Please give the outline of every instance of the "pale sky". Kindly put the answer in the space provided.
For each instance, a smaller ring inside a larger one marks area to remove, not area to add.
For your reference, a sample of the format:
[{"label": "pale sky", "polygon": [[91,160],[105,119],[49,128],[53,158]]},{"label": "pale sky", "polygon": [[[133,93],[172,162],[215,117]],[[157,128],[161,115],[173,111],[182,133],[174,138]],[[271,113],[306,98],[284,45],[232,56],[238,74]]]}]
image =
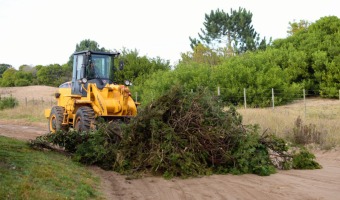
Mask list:
[{"label": "pale sky", "polygon": [[222,9],[228,13],[231,8],[235,10],[242,6],[253,13],[253,25],[256,31],[263,37],[276,39],[287,37],[288,22],[303,20],[314,22],[322,17],[333,15],[340,17],[340,0],[334,0],[244,0],[118,0],[0,0],[0,63],[10,64],[16,68],[23,64],[34,65],[63,64],[67,62],[70,55],[74,52],[76,44],[85,39],[90,39],[99,43],[100,47],[113,50],[120,50],[124,47],[128,49],[137,49],[141,56],[145,55],[151,58],[158,57],[170,61],[174,65],[180,58],[180,54],[191,50],[189,36],[196,37],[203,25],[205,12],[209,14],[211,10]]}]

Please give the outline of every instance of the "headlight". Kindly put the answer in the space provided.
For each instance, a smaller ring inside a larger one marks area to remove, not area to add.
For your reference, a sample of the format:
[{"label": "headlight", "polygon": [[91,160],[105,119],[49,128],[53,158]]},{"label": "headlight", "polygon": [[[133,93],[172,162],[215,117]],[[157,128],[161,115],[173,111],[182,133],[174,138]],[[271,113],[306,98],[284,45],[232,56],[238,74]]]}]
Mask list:
[{"label": "headlight", "polygon": [[81,81],[83,84],[87,83],[87,79],[86,78],[82,78]]},{"label": "headlight", "polygon": [[125,80],[125,85],[127,86],[131,86],[132,84],[129,80]]}]

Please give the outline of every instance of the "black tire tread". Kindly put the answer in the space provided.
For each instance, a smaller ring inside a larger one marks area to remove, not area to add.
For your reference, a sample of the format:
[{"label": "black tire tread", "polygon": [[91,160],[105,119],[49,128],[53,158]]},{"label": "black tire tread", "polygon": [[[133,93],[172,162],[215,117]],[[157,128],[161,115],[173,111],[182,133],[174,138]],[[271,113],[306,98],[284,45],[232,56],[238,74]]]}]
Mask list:
[{"label": "black tire tread", "polygon": [[[56,129],[56,131],[60,131],[59,130],[67,132],[68,130],[68,126],[64,126],[62,125],[63,119],[63,114],[65,110],[63,107],[59,106],[53,106],[51,110],[50,118],[53,114],[55,114],[57,122]],[[51,132],[50,127],[50,119],[48,122],[48,126],[49,132]]]},{"label": "black tire tread", "polygon": [[[95,121],[95,114],[93,109],[87,106],[83,106],[78,109],[76,115],[76,120],[79,116],[81,117],[81,121],[78,127],[80,128],[80,131],[89,131],[91,128],[91,123],[92,125]],[[79,132],[79,129],[78,130]]]}]

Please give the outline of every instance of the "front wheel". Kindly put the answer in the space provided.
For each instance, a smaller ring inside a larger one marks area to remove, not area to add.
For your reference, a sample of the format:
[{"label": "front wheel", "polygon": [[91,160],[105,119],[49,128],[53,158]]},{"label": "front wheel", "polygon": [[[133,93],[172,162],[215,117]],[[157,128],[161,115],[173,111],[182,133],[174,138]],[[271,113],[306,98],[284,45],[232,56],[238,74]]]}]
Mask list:
[{"label": "front wheel", "polygon": [[81,107],[77,110],[75,119],[74,123],[74,127],[76,131],[82,132],[85,131],[85,132],[90,131],[90,130],[95,128],[94,124],[95,120],[95,114],[92,108],[86,106],[82,106],[84,107]]},{"label": "front wheel", "polygon": [[54,106],[51,110],[51,112],[49,117],[48,126],[49,132],[54,133],[61,130],[67,132],[68,130],[68,126],[62,125],[63,119],[64,108],[60,106]]}]

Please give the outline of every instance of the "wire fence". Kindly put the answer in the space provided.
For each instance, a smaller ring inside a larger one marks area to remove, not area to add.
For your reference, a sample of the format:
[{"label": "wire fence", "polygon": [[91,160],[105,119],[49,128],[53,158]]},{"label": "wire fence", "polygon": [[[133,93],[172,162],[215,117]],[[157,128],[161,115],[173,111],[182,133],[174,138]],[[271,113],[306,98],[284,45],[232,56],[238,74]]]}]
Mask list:
[{"label": "wire fence", "polygon": [[[315,93],[316,94],[321,92],[318,90],[307,90],[303,89],[297,92],[287,95],[287,91],[275,89],[274,88],[262,90],[258,90],[246,88],[242,88],[234,89],[219,87],[218,86],[212,91],[217,97],[221,97],[221,101],[225,103],[226,106],[233,104],[239,108],[242,108],[246,109],[254,107],[251,104],[256,98],[261,97],[262,107],[275,109],[280,103],[280,99],[285,96],[287,102],[302,101],[303,103],[304,115],[306,116],[307,111],[308,107],[306,99],[310,99],[312,97],[316,97]],[[13,92],[13,96],[18,100],[20,105],[27,107],[31,106],[50,107],[57,105],[57,101],[54,96],[35,96],[35,94],[23,95],[17,96],[17,94]],[[12,91],[3,88],[0,92],[0,99],[6,97],[12,96]],[[139,95],[136,91],[133,95],[134,100],[137,102],[143,97]],[[332,100],[338,100],[340,103],[340,89],[337,97],[332,96]],[[191,92],[193,92],[197,89],[191,89]]]},{"label": "wire fence", "polygon": [[[26,107],[33,106],[49,107],[52,106],[57,105],[57,100],[53,97],[42,97],[38,98],[30,97],[21,97],[19,98],[15,97],[17,99],[20,106],[21,105]],[[11,94],[0,94],[0,100],[7,97],[14,97],[14,96]]]},{"label": "wire fence", "polygon": [[[291,91],[276,89],[274,88],[257,90],[253,88],[242,88],[234,89],[219,87],[218,86],[214,89],[210,89],[211,92],[216,95],[222,103],[226,106],[235,105],[238,109],[263,108],[276,110],[279,105],[282,108],[291,103],[298,102],[297,108],[302,111],[301,115],[305,117],[311,114],[315,109],[317,105],[315,105],[317,100],[320,108],[322,104],[322,106],[331,106],[340,104],[340,89],[336,95],[331,96],[325,95],[321,98],[319,94],[323,92],[319,90],[308,90],[304,89]],[[134,100],[137,102],[144,97],[136,92],[133,95]],[[151,99],[154,100],[155,95],[151,92]],[[260,106],[254,104],[255,100],[261,104]],[[189,89],[190,92],[195,92],[197,89]],[[320,113],[324,112],[321,109]]]}]

